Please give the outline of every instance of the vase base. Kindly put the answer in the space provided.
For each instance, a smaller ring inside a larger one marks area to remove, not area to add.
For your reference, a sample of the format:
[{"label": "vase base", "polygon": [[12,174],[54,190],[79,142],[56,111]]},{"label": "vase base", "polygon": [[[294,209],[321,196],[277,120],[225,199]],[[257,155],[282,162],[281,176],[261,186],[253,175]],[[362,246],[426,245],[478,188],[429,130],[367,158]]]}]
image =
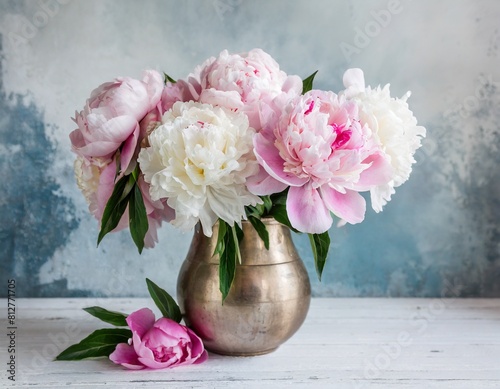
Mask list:
[{"label": "vase base", "polygon": [[218,354],[219,355],[235,357],[250,357],[268,354],[273,352],[277,350],[278,347],[270,349],[260,351],[244,352],[234,352],[218,350],[214,350],[208,347],[205,348],[212,353]]}]

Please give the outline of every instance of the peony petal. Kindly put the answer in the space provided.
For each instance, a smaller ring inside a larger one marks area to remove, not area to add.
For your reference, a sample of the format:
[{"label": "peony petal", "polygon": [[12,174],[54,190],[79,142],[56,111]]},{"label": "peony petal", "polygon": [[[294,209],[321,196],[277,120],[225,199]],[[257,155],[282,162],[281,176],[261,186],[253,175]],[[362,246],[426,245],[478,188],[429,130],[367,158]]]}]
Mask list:
[{"label": "peony petal", "polygon": [[153,312],[148,308],[143,308],[129,315],[126,320],[128,325],[132,332],[137,334],[141,338],[152,328],[155,322],[155,317]]},{"label": "peony petal", "polygon": [[178,364],[176,359],[170,359],[164,362],[159,362],[154,359],[146,358],[139,357],[139,362],[144,364],[147,367],[153,369],[161,369],[178,366]]},{"label": "peony petal", "polygon": [[154,325],[153,327],[161,331],[171,337],[179,339],[179,338],[183,338],[187,339],[188,335],[185,326],[181,325],[175,321],[171,319],[165,318],[160,318]]},{"label": "peony petal", "polygon": [[[145,83],[141,81],[127,77],[124,77],[120,85],[112,91],[112,99],[106,105],[115,112],[115,116],[128,115],[132,116],[138,121],[142,119],[156,104],[151,104],[150,99],[149,92]],[[103,107],[102,103],[99,107]]]},{"label": "peony petal", "polygon": [[353,68],[346,70],[343,76],[343,83],[345,88],[353,88],[358,91],[364,91],[365,87],[364,74],[362,70],[358,68]]},{"label": "peony petal", "polygon": [[125,343],[121,343],[116,346],[114,351],[109,355],[109,359],[116,364],[120,364],[130,369],[136,370],[143,369],[145,366],[139,362],[138,357],[133,347]]},{"label": "peony petal", "polygon": [[219,106],[231,109],[243,109],[244,105],[241,100],[241,97],[239,93],[235,91],[222,91],[211,88],[212,89],[206,89],[202,91],[200,97],[199,101],[202,103],[206,103],[210,104],[214,106]]},{"label": "peony petal", "polygon": [[393,169],[387,155],[378,153],[372,155],[363,161],[364,164],[371,164],[371,166],[362,172],[358,181],[355,186],[356,190],[361,191],[370,190],[372,186],[384,185],[391,181],[394,174]]},{"label": "peony petal", "polygon": [[80,148],[85,146],[85,140],[80,129],[76,129],[69,134],[69,135],[72,146],[74,150],[76,150]]},{"label": "peony petal", "polygon": [[259,166],[259,172],[255,175],[248,178],[246,184],[247,187],[250,192],[256,195],[263,196],[281,192],[286,189],[288,185],[270,176],[262,166]]},{"label": "peony petal", "polygon": [[149,111],[153,109],[157,105],[161,98],[163,90],[165,86],[163,78],[161,74],[155,70],[146,70],[143,75],[143,79],[142,80],[146,85],[147,92],[149,97]]},{"label": "peony petal", "polygon": [[358,192],[347,190],[345,194],[340,193],[327,185],[323,185],[320,189],[322,197],[328,209],[334,213],[335,215],[349,223],[354,224],[359,223],[364,220],[364,216],[366,209],[366,201]]},{"label": "peony petal", "polygon": [[208,354],[204,347],[203,343],[200,337],[196,334],[190,329],[186,328],[188,334],[191,340],[192,347],[191,351],[192,357],[195,361],[196,364],[201,363],[208,359]]},{"label": "peony petal", "polygon": [[136,152],[140,130],[139,122],[137,124],[135,129],[133,132],[125,141],[122,148],[120,157],[121,161],[121,171],[126,172],[131,162],[133,157]]},{"label": "peony petal", "polygon": [[292,174],[289,174],[283,171],[284,161],[281,157],[277,148],[267,139],[261,134],[259,133],[254,136],[254,152],[257,159],[263,168],[267,171],[269,175],[285,184],[292,186],[303,186],[308,180],[308,178],[300,178]]},{"label": "peony petal", "polygon": [[291,92],[294,94],[300,95],[302,93],[303,87],[303,82],[299,76],[295,75],[289,75],[285,81],[282,87],[283,91],[288,93]]},{"label": "peony petal", "polygon": [[300,187],[290,187],[287,198],[286,206],[291,225],[299,231],[309,233],[322,233],[328,230],[331,226],[333,221],[329,211],[325,205],[317,189],[314,189],[310,183]]},{"label": "peony petal", "polygon": [[120,147],[121,143],[117,143],[109,141],[98,141],[96,142],[92,142],[77,148],[73,147],[74,152],[77,154],[88,158],[93,157],[105,157],[109,156],[113,153]]},{"label": "peony petal", "polygon": [[[103,122],[98,120],[98,125],[89,128],[87,143],[104,142],[121,143],[129,137],[136,128],[138,120],[129,115],[121,115]],[[92,117],[96,114],[92,113],[87,116],[87,120],[91,121]],[[82,133],[85,137],[86,132]]]},{"label": "peony petal", "polygon": [[154,359],[154,355],[151,349],[146,346],[145,341],[144,343],[138,334],[134,332],[132,338],[132,345],[138,357],[139,361],[151,359]]},{"label": "peony petal", "polygon": [[183,336],[179,337],[174,334],[171,334],[153,326],[142,338],[141,341],[147,345],[147,347],[154,350],[155,349],[163,347],[175,347],[179,342],[180,337],[187,338],[187,333],[183,330]]}]

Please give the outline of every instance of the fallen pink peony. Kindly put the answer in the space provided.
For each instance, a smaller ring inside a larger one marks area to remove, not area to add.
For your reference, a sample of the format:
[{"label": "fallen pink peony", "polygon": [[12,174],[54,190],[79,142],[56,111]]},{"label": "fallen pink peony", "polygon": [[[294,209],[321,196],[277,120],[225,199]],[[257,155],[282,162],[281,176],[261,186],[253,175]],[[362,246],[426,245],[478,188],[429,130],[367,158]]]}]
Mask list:
[{"label": "fallen pink peony", "polygon": [[155,369],[170,368],[185,365],[198,364],[203,362],[209,357],[201,340],[193,331],[171,319],[161,318],[156,321],[154,314],[149,308],[143,308],[129,315],[126,320],[128,325],[132,332],[131,344],[122,343],[118,344],[114,352],[109,356],[110,360],[129,369],[137,370],[147,368]]}]

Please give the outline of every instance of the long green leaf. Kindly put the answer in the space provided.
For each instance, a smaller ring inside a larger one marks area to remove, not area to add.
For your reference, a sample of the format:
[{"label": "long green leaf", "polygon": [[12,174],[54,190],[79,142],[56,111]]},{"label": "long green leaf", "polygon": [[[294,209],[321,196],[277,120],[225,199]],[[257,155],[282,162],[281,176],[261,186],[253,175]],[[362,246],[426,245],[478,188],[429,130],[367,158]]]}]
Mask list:
[{"label": "long green leaf", "polygon": [[126,321],[127,315],[119,312],[110,311],[103,308],[96,306],[84,308],[82,309],[97,318],[107,323],[117,326],[126,326],[128,325]]},{"label": "long green leaf", "polygon": [[269,234],[264,223],[260,220],[252,216],[248,218],[248,219],[264,243],[266,249],[269,250]]},{"label": "long green leaf", "polygon": [[131,175],[123,177],[117,182],[104,210],[101,225],[101,229],[98,237],[97,246],[101,242],[105,235],[113,230],[118,224],[126,209],[128,203],[129,195],[135,184],[135,180]]},{"label": "long green leaf", "polygon": [[[218,250],[219,258],[219,287],[222,294],[222,302],[226,299],[232,285],[234,279],[236,268],[236,261],[237,255],[236,251],[238,247],[237,236],[236,237],[231,228],[227,223],[220,219],[219,220],[219,229],[218,242],[217,246],[223,248],[222,250]],[[221,234],[221,227],[223,232]]]},{"label": "long green leaf", "polygon": [[58,355],[55,359],[58,360],[81,360],[86,358],[103,357],[108,357],[115,349],[117,344],[122,343],[127,343],[130,338],[132,338],[132,333],[129,329],[111,328],[97,330],[78,343],[69,347]]},{"label": "long green leaf", "polygon": [[316,75],[318,71],[313,72],[310,76],[303,80],[303,87],[302,94],[304,94],[309,91],[312,90],[313,86],[313,82]]},{"label": "long green leaf", "polygon": [[321,281],[322,274],[324,266],[326,262],[329,248],[330,244],[330,237],[327,231],[321,234],[308,234],[310,241],[315,263],[316,270],[319,280]]},{"label": "long green leaf", "polygon": [[224,252],[226,247],[225,242],[225,238],[227,231],[227,223],[226,223],[221,220],[219,222],[218,230],[218,234],[216,246],[213,255],[217,255],[222,256]]},{"label": "long green leaf", "polygon": [[129,204],[129,225],[130,231],[132,238],[136,245],[140,254],[144,247],[144,239],[149,227],[148,222],[147,214],[143,199],[142,194],[140,190],[139,185],[136,184],[133,189],[130,193]]},{"label": "long green leaf", "polygon": [[182,315],[179,307],[175,301],[165,290],[161,288],[152,281],[146,277],[147,288],[153,300],[159,309],[163,316],[163,317],[171,319],[179,323],[182,319]]},{"label": "long green leaf", "polygon": [[285,204],[273,204],[273,206],[270,213],[270,216],[274,217],[274,219],[286,226],[290,228],[293,232],[300,233],[300,231],[296,230],[291,224],[290,219],[289,221],[288,215]]}]

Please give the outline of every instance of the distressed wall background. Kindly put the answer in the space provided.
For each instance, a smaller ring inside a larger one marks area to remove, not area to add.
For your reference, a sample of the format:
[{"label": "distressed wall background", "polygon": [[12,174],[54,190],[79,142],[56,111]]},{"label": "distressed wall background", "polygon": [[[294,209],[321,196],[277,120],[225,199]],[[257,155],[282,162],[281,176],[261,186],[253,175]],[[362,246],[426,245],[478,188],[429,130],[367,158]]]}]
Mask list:
[{"label": "distressed wall background", "polygon": [[157,248],[138,256],[127,231],[110,236],[96,249],[97,226],[74,182],[68,133],[75,128],[69,117],[82,108],[93,87],[120,75],[138,77],[145,68],[163,70],[177,78],[185,76],[196,65],[225,48],[238,53],[259,46],[274,56],[286,72],[304,77],[318,69],[317,88],[340,90],[342,74],[347,67],[362,67],[369,85],[391,83],[392,94],[400,96],[411,89],[410,107],[429,132],[410,181],[401,187],[381,215],[370,211],[363,224],[330,230],[333,242],[322,284],[316,280],[307,237],[295,236],[295,241],[310,271],[315,296],[438,296],[443,293],[467,296],[500,296],[500,199],[499,143],[500,103],[499,29],[500,3],[494,0],[350,1],[263,1],[224,0],[198,1],[78,1],[58,0],[22,1],[0,0],[0,219],[0,280],[4,286],[8,278],[16,278],[19,296],[146,296],[145,277],[150,277],[173,294],[176,277],[192,236],[164,225]]}]

